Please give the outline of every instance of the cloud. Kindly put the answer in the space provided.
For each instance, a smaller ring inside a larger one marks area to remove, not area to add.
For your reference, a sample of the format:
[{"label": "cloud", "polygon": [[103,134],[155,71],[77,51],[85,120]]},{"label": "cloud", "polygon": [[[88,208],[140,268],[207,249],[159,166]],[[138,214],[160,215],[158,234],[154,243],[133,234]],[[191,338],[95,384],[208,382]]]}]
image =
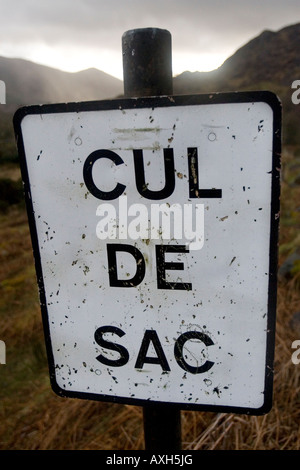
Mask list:
[{"label": "cloud", "polygon": [[242,45],[265,29],[277,30],[286,25],[295,23],[300,16],[300,0],[226,0],[184,0],[55,0],[38,2],[34,0],[0,0],[2,22],[0,30],[0,55],[22,55],[33,56],[39,49],[41,55],[48,49],[53,63],[56,50],[59,57],[65,51],[65,58],[69,54],[76,59],[76,50],[78,50],[78,63],[80,63],[79,57],[86,49],[88,57],[105,56],[110,53],[116,57],[120,57],[122,33],[130,29],[152,27],[168,29],[172,35],[173,54],[192,56],[214,54],[225,58]]}]

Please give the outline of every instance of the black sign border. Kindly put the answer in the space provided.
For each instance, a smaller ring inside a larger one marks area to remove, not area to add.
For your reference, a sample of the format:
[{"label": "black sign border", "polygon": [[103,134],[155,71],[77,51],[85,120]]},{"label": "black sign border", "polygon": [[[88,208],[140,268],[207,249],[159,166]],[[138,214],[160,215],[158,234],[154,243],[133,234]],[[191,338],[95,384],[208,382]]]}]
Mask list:
[{"label": "black sign border", "polygon": [[[61,397],[85,399],[133,405],[138,406],[173,407],[177,409],[255,415],[262,415],[267,413],[272,409],[273,389],[275,339],[277,291],[278,247],[280,211],[280,180],[281,158],[281,133],[282,107],[279,98],[273,93],[269,91],[247,91],[243,92],[214,93],[206,94],[151,97],[79,102],[23,106],[14,113],[13,122],[19,156],[28,219],[32,243],[41,310],[51,386],[54,392]],[[267,336],[264,403],[260,408],[178,403],[171,403],[133,398],[64,390],[58,386],[55,376],[55,367],[50,334],[48,315],[41,260],[38,243],[38,238],[34,215],[21,125],[23,120],[27,115],[95,111],[136,109],[164,107],[203,105],[207,104],[246,103],[250,104],[255,102],[265,102],[270,106],[273,112],[273,143],[270,236],[269,251],[269,271]]]}]

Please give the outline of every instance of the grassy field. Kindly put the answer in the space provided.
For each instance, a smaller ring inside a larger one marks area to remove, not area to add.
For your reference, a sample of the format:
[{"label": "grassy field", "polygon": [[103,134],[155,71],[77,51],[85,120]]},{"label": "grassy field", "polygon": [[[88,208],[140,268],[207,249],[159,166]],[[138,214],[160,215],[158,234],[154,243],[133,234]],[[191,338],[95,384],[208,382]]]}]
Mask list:
[{"label": "grassy field", "polygon": [[[18,165],[5,163],[1,167],[0,181],[2,190],[2,199],[0,207],[0,339],[6,343],[6,365],[0,365],[0,449],[19,450],[73,449],[78,450],[140,450],[144,448],[142,410],[138,407],[62,398],[55,395],[50,388],[43,332],[27,218],[22,198],[8,204],[5,195],[20,188]],[[292,327],[290,323],[293,316],[300,308],[300,266],[296,265],[288,277],[279,279],[276,342],[274,391],[274,404],[270,413],[262,417],[201,412],[182,412],[182,447],[186,450],[220,449],[253,450],[298,450],[300,446],[300,365],[294,365],[291,360],[292,351],[291,346],[293,340],[300,339],[300,324]],[[283,154],[283,171],[281,205],[281,222],[279,255],[279,266],[283,263],[291,252],[300,247],[300,185],[296,180],[296,176],[300,177],[300,151],[285,148]]]}]

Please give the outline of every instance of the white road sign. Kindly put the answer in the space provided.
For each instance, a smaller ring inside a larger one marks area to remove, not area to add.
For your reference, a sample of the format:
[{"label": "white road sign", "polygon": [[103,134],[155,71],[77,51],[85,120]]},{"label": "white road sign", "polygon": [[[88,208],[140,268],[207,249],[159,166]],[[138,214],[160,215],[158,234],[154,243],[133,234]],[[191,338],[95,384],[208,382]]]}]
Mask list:
[{"label": "white road sign", "polygon": [[14,120],[20,156],[37,271],[52,387],[59,395],[142,405],[152,403],[177,404],[179,408],[258,414],[266,413],[271,408],[276,296],[276,272],[279,205],[280,106],[276,96],[267,92],[252,92],[121,100],[26,107],[17,111]]}]

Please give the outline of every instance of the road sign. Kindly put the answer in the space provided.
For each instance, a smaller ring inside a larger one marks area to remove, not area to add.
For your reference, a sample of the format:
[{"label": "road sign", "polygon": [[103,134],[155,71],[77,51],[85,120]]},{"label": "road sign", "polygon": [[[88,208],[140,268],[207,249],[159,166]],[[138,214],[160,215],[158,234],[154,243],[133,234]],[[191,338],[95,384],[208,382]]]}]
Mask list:
[{"label": "road sign", "polygon": [[17,111],[14,120],[19,149],[36,265],[52,387],[59,395],[142,405],[154,403],[173,404],[181,408],[257,414],[265,413],[271,408],[276,295],[276,270],[279,203],[280,106],[276,97],[267,91],[189,96],[173,96],[26,107]]}]

